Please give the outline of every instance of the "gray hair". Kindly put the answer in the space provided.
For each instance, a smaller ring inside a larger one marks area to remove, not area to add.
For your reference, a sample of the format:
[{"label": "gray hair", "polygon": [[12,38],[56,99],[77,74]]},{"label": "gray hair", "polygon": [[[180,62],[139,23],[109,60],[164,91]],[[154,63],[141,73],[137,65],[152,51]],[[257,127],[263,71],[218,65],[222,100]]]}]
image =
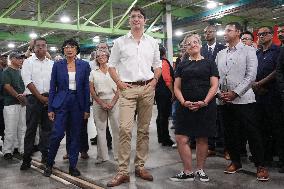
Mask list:
[{"label": "gray hair", "polygon": [[198,41],[199,44],[202,45],[202,43],[200,35],[196,33],[190,33],[186,35],[183,40],[182,43],[184,45],[187,39],[191,37],[195,37]]}]

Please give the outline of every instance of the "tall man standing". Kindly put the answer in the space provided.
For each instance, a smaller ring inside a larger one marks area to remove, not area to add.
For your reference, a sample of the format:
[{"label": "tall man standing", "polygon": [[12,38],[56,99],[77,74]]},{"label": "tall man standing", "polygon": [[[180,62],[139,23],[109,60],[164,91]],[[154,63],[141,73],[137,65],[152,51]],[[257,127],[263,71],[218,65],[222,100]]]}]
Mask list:
[{"label": "tall man standing", "polygon": [[278,38],[281,42],[281,45],[283,48],[284,44],[284,23],[278,25],[277,34]]},{"label": "tall man standing", "polygon": [[[148,156],[149,146],[149,126],[152,115],[152,110],[154,99],[155,87],[161,74],[161,63],[159,49],[157,42],[151,37],[144,33],[144,27],[146,20],[146,16],[143,9],[135,7],[130,10],[129,21],[131,31],[127,34],[119,38],[115,41],[109,61],[109,72],[112,78],[118,86],[120,90],[120,101],[119,105],[120,109],[120,122],[119,139],[118,162],[119,165],[118,172],[114,178],[106,185],[110,187],[116,186],[129,181],[129,166],[131,150],[131,141],[135,110],[137,110],[138,115],[137,124],[137,135],[135,165],[135,175],[145,180],[153,181],[152,175],[144,168],[145,162]],[[152,66],[154,70],[154,74],[151,70]],[[119,75],[115,72],[118,71]]]},{"label": "tall man standing", "polygon": [[255,93],[256,97],[257,110],[260,121],[259,126],[262,137],[262,141],[264,148],[264,154],[265,162],[268,166],[272,163],[273,159],[273,155],[278,152],[279,138],[278,136],[280,127],[282,127],[282,113],[280,92],[279,92],[277,83],[276,82],[276,68],[278,56],[281,49],[272,42],[273,36],[273,29],[268,26],[263,26],[258,29],[259,44],[260,48],[256,52],[258,60],[258,66],[256,80],[253,84],[253,89]]},{"label": "tall man standing", "polygon": [[[207,42],[206,44],[202,46],[201,51],[201,55],[206,59],[213,61],[215,61],[216,57],[218,52],[226,48],[225,46],[221,44],[216,42],[216,35],[217,29],[216,31],[216,26],[212,25],[208,25],[204,30],[204,35],[205,39]],[[215,152],[216,144],[216,140],[214,137],[210,137],[209,139],[208,137],[208,156],[212,156],[216,155],[216,150]],[[217,130],[217,134],[218,140],[224,135],[222,134],[221,134],[223,129],[220,120],[219,122],[219,117],[220,111],[218,110],[217,125],[218,129]]]},{"label": "tall man standing", "polygon": [[37,128],[40,124],[40,134],[39,149],[42,154],[42,162],[46,164],[48,149],[49,141],[49,137],[51,130],[52,126],[52,122],[48,118],[48,94],[50,87],[50,82],[51,74],[53,63],[51,60],[46,58],[47,46],[47,41],[43,38],[39,38],[34,40],[34,55],[29,58],[25,60],[22,69],[22,76],[26,89],[25,94],[27,94],[28,102],[27,107],[26,118],[27,128],[24,140],[24,151],[23,162],[21,166],[21,170],[26,170],[30,168],[31,164],[31,156],[33,152],[33,147],[35,139]]},{"label": "tall man standing", "polygon": [[219,52],[216,58],[216,62],[218,67],[220,78],[220,90],[217,95],[219,100],[217,102],[222,105],[221,107],[222,117],[226,139],[226,146],[232,161],[230,165],[223,171],[228,174],[232,174],[241,169],[240,148],[240,142],[239,138],[241,129],[245,129],[252,154],[254,158],[254,162],[257,169],[257,180],[266,181],[269,179],[268,171],[263,167],[264,155],[261,137],[257,128],[257,119],[255,113],[255,96],[251,88],[252,83],[255,81],[257,70],[257,59],[255,51],[252,47],[247,46],[240,42],[240,38],[241,28],[240,24],[236,22],[233,22],[226,25],[224,37],[225,41],[230,45],[227,48]]}]

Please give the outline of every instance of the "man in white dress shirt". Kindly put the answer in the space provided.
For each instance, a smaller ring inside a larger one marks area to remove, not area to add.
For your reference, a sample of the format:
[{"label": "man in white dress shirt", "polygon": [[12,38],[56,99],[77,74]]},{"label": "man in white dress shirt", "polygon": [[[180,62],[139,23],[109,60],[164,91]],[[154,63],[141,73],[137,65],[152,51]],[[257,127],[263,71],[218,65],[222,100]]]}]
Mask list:
[{"label": "man in white dress shirt", "polygon": [[39,38],[34,40],[34,49],[35,55],[32,56],[24,61],[21,74],[26,88],[25,94],[27,94],[28,103],[26,109],[27,109],[26,116],[27,127],[25,136],[24,141],[24,151],[23,162],[20,169],[25,170],[29,169],[31,165],[31,156],[33,152],[33,147],[37,130],[38,125],[40,125],[40,134],[39,149],[42,154],[42,163],[45,163],[47,157],[49,141],[49,137],[51,130],[52,126],[52,122],[48,118],[48,107],[47,109],[48,101],[48,94],[50,87],[50,82],[51,74],[53,63],[51,60],[46,58],[47,46],[47,41],[43,38]]},{"label": "man in white dress shirt", "polygon": [[[136,156],[135,159],[135,175],[145,180],[152,181],[153,179],[152,175],[144,168],[145,162],[148,156],[149,146],[149,126],[152,115],[152,110],[154,99],[155,87],[161,74],[161,63],[158,43],[151,37],[144,33],[144,27],[146,19],[144,11],[140,7],[135,7],[130,10],[129,23],[131,27],[131,31],[127,34],[117,39],[114,43],[109,61],[109,72],[112,78],[118,86],[120,90],[120,99],[119,103],[120,113],[120,123],[119,138],[118,163],[119,165],[118,172],[114,178],[106,185],[110,187],[116,186],[129,181],[129,166],[131,150],[131,146],[132,130],[134,122],[135,109],[138,113],[137,126]],[[150,70],[152,66],[154,73]]]}]

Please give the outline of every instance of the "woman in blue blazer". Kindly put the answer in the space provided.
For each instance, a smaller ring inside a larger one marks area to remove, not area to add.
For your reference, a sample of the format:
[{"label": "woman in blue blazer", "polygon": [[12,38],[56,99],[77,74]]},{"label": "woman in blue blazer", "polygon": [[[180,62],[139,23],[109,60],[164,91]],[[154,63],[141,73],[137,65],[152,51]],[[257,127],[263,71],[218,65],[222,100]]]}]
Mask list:
[{"label": "woman in blue blazer", "polygon": [[64,137],[64,131],[70,133],[70,143],[68,151],[69,157],[69,173],[73,176],[79,176],[81,172],[76,168],[80,147],[80,132],[83,125],[83,120],[88,119],[90,110],[89,100],[90,96],[89,81],[90,67],[88,63],[82,60],[78,59],[76,55],[79,54],[80,50],[78,43],[73,39],[69,39],[64,42],[62,46],[62,52],[65,56],[65,59],[56,62],[53,66],[51,77],[50,86],[48,105],[48,115],[50,120],[54,121],[53,129],[50,138],[50,148],[48,154],[48,158],[45,171],[44,172],[44,176],[50,176],[52,172],[52,167],[61,141]]}]

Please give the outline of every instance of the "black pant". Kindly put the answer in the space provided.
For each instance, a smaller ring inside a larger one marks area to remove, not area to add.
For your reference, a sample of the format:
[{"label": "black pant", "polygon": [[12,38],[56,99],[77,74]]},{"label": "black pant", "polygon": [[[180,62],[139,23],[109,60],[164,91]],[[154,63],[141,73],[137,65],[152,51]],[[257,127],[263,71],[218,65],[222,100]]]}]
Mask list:
[{"label": "black pant", "polygon": [[[84,125],[82,127],[80,135],[80,150],[81,154],[83,152],[88,152],[89,148],[88,139],[87,124],[88,126],[88,119],[84,120]],[[68,131],[70,130],[68,129],[66,129],[66,151],[68,152],[70,141],[70,135]]]},{"label": "black pant", "polygon": [[[5,126],[4,122],[3,111],[4,107],[3,100],[0,100],[0,135],[2,138],[3,141],[4,139],[4,134]],[[1,137],[0,139],[1,141]]]},{"label": "black pant", "polygon": [[284,137],[284,135],[281,136],[281,127],[283,127],[283,124],[281,102],[273,104],[263,104],[257,103],[257,111],[259,119],[259,128],[261,135],[263,143],[264,151],[264,157],[265,161],[269,161],[268,162],[273,160],[273,155],[276,155],[279,151],[281,149],[278,149],[281,144],[281,137]]},{"label": "black pant", "polygon": [[27,96],[28,102],[26,109],[26,125],[27,127],[25,136],[24,141],[24,161],[27,162],[31,161],[31,156],[33,152],[33,148],[38,125],[40,125],[39,130],[39,149],[42,153],[42,157],[46,158],[47,156],[49,144],[49,139],[52,127],[52,122],[49,120],[48,115],[48,107],[43,105],[35,96],[31,95]]},{"label": "black pant", "polygon": [[256,106],[254,102],[250,104],[228,104],[221,106],[223,125],[224,123],[224,130],[226,141],[226,147],[228,151],[232,161],[234,164],[241,165],[240,155],[241,145],[240,135],[243,128],[247,134],[247,137],[252,155],[253,155],[254,159],[255,166],[263,166],[264,160],[264,154],[263,147],[261,139],[261,136],[257,127],[258,123],[256,112]]},{"label": "black pant", "polygon": [[168,120],[171,113],[171,105],[172,107],[171,97],[167,95],[156,95],[155,97],[157,105],[158,113],[156,121],[157,126],[157,130],[158,142],[161,143],[165,144],[171,140],[169,135],[168,122],[169,124]]}]

